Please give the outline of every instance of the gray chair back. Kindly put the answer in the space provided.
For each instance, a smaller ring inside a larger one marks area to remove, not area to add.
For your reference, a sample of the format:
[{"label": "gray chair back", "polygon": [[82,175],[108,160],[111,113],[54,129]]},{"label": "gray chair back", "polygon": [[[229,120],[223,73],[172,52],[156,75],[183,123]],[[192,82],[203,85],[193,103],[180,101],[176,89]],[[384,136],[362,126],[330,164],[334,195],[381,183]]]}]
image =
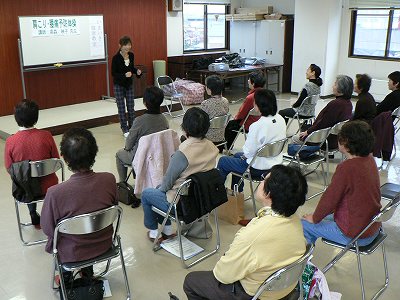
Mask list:
[{"label": "gray chair back", "polygon": [[56,172],[61,169],[62,171],[62,181],[64,181],[64,164],[62,160],[57,158],[52,158],[48,159],[35,161],[30,161],[31,173],[31,177],[41,177],[49,175]]},{"label": "gray chair back", "polygon": [[376,216],[375,217],[373,221],[378,222],[385,222],[391,219],[395,212],[397,208],[400,204],[400,194],[398,194],[398,195],[383,208],[382,208],[380,213]]},{"label": "gray chair back", "polygon": [[304,144],[309,143],[321,144],[320,145],[320,146],[325,142],[328,136],[331,129],[330,127],[328,128],[326,128],[315,131],[308,135],[304,141]]},{"label": "gray chair back", "polygon": [[188,179],[179,185],[181,186],[179,186],[176,194],[180,196],[187,196],[189,192],[189,188],[191,183],[191,179]]},{"label": "gray chair back", "polygon": [[298,115],[303,116],[315,117],[315,111],[316,105],[320,97],[319,95],[313,95],[305,98],[299,107],[297,111]]},{"label": "gray chair back", "polygon": [[114,231],[114,236],[118,233],[120,220],[122,213],[122,208],[116,205],[94,212],[80,215],[65,219],[59,222],[55,228],[53,240],[53,251],[57,251],[57,242],[59,233],[65,234],[76,235],[80,235],[94,233],[106,228],[111,225],[117,220],[117,224]]},{"label": "gray chair back", "polygon": [[283,151],[283,149],[287,140],[287,138],[286,138],[270,143],[268,143],[262,146],[257,152],[255,156],[258,157],[262,157],[266,158],[275,157],[282,153]]},{"label": "gray chair back", "polygon": [[254,107],[249,111],[248,116],[252,115],[253,116],[261,116],[261,115],[260,111],[259,113]]},{"label": "gray chair back", "polygon": [[210,120],[210,129],[222,129],[226,127],[227,123],[228,123],[231,116],[230,114],[224,114],[226,115],[217,116],[211,119]]},{"label": "gray chair back", "polygon": [[400,107],[398,107],[392,112],[392,116],[398,118],[400,118]]},{"label": "gray chair back", "polygon": [[306,251],[302,257],[293,263],[287,266],[282,268],[271,275],[263,282],[252,299],[255,300],[266,291],[277,291],[285,289],[292,285],[301,280],[302,274],[314,250],[314,244],[308,244],[306,250]]},{"label": "gray chair back", "polygon": [[329,133],[330,134],[334,135],[338,135],[341,129],[345,123],[349,121],[350,120],[345,120],[340,122],[339,122],[332,127]]}]

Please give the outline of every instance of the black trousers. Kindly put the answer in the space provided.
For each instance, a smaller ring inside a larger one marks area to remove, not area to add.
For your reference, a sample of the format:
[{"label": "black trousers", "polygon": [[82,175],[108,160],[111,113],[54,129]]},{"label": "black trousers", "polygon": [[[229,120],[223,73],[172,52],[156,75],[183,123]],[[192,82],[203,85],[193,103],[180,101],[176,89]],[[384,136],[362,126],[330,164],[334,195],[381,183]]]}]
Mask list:
[{"label": "black trousers", "polygon": [[244,290],[242,286],[239,281],[232,284],[223,284],[217,280],[214,276],[212,271],[196,271],[188,274],[185,279],[183,288],[189,300],[203,300],[207,299],[212,300],[248,300],[252,299],[252,296],[249,296]]},{"label": "black trousers", "polygon": [[287,109],[283,109],[278,112],[285,120],[286,124],[288,123],[288,118],[293,118],[296,113],[296,111],[292,108],[285,108]]},{"label": "black trousers", "polygon": [[241,127],[240,122],[242,120],[232,120],[230,121],[229,121],[225,129],[225,139],[227,143],[227,149],[231,149],[230,148],[236,137],[238,133],[237,132],[240,128]]}]

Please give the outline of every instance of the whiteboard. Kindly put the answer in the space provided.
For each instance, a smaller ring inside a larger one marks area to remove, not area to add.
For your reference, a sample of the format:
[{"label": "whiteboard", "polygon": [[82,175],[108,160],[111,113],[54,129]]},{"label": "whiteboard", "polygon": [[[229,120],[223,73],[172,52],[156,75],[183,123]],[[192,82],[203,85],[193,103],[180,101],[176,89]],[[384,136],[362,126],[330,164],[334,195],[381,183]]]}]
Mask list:
[{"label": "whiteboard", "polygon": [[67,16],[19,16],[19,25],[23,66],[27,67],[49,65],[96,60],[105,59],[106,55],[105,49],[103,15],[89,15]]}]

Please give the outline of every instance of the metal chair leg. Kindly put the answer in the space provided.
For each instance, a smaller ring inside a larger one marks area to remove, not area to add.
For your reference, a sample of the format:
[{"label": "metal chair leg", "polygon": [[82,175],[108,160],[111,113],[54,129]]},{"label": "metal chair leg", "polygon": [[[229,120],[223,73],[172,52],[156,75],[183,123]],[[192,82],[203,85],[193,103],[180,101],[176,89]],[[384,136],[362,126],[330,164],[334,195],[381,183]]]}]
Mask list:
[{"label": "metal chair leg", "polygon": [[47,239],[42,239],[30,242],[28,242],[24,239],[22,230],[22,226],[30,226],[33,224],[31,223],[22,223],[20,217],[19,206],[19,202],[16,200],[14,200],[16,212],[17,222],[17,224],[19,232],[20,239],[22,242],[24,246],[30,246],[47,242]]},{"label": "metal chair leg", "polygon": [[122,246],[120,237],[118,234],[117,239],[117,240],[120,250],[120,254],[119,252],[121,264],[124,278],[126,291],[127,295],[127,300],[129,300],[131,299],[131,295],[128,278],[127,276],[125,264],[124,258],[122,250]]},{"label": "metal chair leg", "polygon": [[387,264],[386,254],[385,250],[384,241],[381,246],[382,246],[382,254],[384,267],[385,275],[385,283],[383,287],[373,296],[372,300],[378,299],[379,296],[387,289],[389,282],[389,276]]},{"label": "metal chair leg", "polygon": [[359,273],[359,277],[361,290],[362,296],[362,300],[365,300],[365,291],[363,279],[362,267],[361,262],[361,258],[360,256],[358,243],[356,242],[355,246],[356,250],[357,261]]}]

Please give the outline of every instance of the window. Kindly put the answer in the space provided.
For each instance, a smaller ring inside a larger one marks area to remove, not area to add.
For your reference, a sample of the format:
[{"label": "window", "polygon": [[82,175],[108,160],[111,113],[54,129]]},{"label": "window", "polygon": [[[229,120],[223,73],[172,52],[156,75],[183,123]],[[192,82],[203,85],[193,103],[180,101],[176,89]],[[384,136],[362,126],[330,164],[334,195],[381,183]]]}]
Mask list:
[{"label": "window", "polygon": [[226,11],[226,6],[219,4],[183,4],[183,11],[184,41],[184,51],[213,50],[226,48],[227,27],[225,19]]},{"label": "window", "polygon": [[388,59],[400,59],[400,10],[390,9],[367,9],[363,10],[357,10],[353,11],[352,20],[352,32],[351,39],[350,56],[370,57]]}]

